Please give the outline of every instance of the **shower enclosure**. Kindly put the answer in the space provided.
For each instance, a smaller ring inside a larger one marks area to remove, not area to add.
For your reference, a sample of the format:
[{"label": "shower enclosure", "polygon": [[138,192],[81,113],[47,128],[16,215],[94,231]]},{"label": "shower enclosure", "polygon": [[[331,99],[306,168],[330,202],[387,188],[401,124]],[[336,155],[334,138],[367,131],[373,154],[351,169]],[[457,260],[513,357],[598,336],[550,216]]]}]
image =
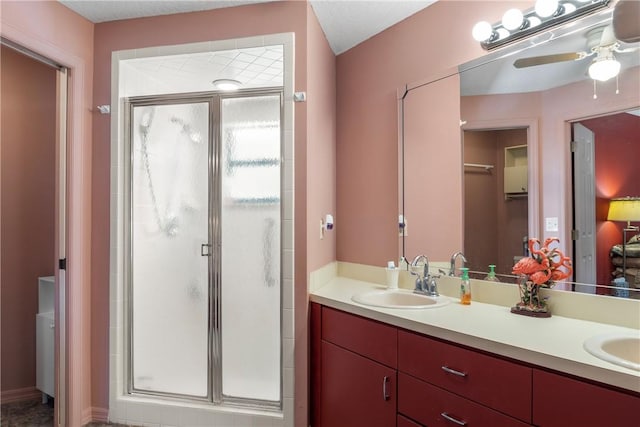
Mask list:
[{"label": "shower enclosure", "polygon": [[125,367],[128,393],[194,400],[220,404],[281,408],[282,397],[281,372],[281,237],[282,91],[268,89],[237,92],[233,94],[207,93],[129,98],[126,103],[129,133],[126,145],[127,160],[125,180],[128,186],[125,227],[126,355]]}]

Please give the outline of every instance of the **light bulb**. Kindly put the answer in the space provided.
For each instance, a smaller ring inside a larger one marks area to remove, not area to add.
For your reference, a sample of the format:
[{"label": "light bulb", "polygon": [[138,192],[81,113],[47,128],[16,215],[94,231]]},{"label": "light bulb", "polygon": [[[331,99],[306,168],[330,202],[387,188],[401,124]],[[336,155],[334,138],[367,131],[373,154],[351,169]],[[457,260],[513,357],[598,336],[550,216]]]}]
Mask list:
[{"label": "light bulb", "polygon": [[502,21],[502,25],[508,30],[515,30],[519,28],[522,24],[524,19],[523,13],[518,9],[509,9],[503,16]]},{"label": "light bulb", "polygon": [[537,15],[543,18],[549,17],[555,13],[558,8],[558,0],[537,0],[535,4],[535,11]]},{"label": "light bulb", "polygon": [[533,28],[541,24],[541,22],[542,22],[540,18],[536,16],[529,16],[531,17],[527,18],[529,22],[529,26]]},{"label": "light bulb", "polygon": [[477,41],[481,42],[489,39],[493,33],[493,29],[490,23],[486,21],[480,21],[473,26],[472,33],[473,38]]},{"label": "light bulb", "polygon": [[588,73],[592,79],[604,82],[618,75],[621,65],[612,55],[595,58],[593,63],[589,66]]}]

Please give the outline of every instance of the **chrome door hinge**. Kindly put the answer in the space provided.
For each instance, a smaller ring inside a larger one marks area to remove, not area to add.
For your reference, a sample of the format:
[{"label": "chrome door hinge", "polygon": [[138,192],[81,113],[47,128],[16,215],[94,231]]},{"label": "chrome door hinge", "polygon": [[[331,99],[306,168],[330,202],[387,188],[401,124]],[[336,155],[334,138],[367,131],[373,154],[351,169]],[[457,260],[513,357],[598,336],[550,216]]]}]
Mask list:
[{"label": "chrome door hinge", "polygon": [[575,241],[579,240],[579,230],[575,229],[571,230],[571,237],[573,241]]}]

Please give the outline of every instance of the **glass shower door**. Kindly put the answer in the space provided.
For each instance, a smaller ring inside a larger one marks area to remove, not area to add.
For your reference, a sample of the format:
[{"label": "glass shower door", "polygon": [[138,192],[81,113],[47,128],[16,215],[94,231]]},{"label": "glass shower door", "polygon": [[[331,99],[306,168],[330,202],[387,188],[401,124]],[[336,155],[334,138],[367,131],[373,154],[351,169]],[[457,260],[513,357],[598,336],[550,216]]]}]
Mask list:
[{"label": "glass shower door", "polygon": [[221,302],[222,396],[227,401],[251,402],[280,404],[281,396],[281,241],[281,102],[280,93],[221,99],[220,177],[221,189],[220,213],[221,229]]},{"label": "glass shower door", "polygon": [[131,106],[131,173],[129,264],[130,332],[129,391],[187,396],[206,399],[210,399],[209,351],[210,347],[209,326],[209,187],[210,118],[211,102],[181,100],[153,104],[149,101]]}]

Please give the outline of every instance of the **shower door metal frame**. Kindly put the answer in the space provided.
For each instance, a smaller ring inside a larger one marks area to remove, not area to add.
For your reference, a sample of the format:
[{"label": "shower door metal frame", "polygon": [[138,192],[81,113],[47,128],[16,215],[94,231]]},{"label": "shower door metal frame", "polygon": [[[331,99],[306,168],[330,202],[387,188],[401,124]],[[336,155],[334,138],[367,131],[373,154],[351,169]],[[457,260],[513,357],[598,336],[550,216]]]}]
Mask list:
[{"label": "shower door metal frame", "polygon": [[[280,269],[279,285],[280,293],[279,309],[280,321],[280,368],[279,401],[242,398],[222,395],[222,382],[221,267],[221,222],[220,218],[221,170],[220,166],[221,150],[221,108],[222,100],[261,96],[279,96],[280,102],[280,225],[283,217],[283,189],[284,141],[283,118],[284,112],[283,87],[239,90],[232,93],[216,92],[204,92],[132,97],[124,99],[124,151],[125,155],[124,176],[125,185],[124,206],[124,293],[127,298],[124,309],[124,358],[125,394],[143,396],[154,396],[181,401],[185,400],[263,410],[281,410],[283,401],[282,308],[282,269]],[[208,247],[209,245],[208,276],[209,292],[208,301],[208,340],[207,397],[136,389],[133,383],[133,238],[132,221],[133,173],[132,128],[134,107],[164,105],[202,103],[209,103],[208,174]],[[281,242],[278,257],[281,267],[283,250]],[[282,243],[282,226],[280,232],[280,240]]]},{"label": "shower door metal frame", "polygon": [[[218,358],[213,361],[218,363],[217,370],[220,374],[215,377],[214,394],[221,400],[216,403],[261,410],[269,409],[274,410],[282,410],[283,394],[283,334],[282,327],[283,323],[282,268],[280,268],[279,282],[280,296],[279,306],[280,340],[279,344],[280,352],[280,359],[279,363],[280,371],[280,382],[279,387],[280,401],[274,401],[243,398],[224,395],[222,391],[222,361],[221,346],[222,342],[221,309],[215,310],[217,326],[216,331],[219,351]],[[284,130],[282,125],[284,116],[284,90],[280,88],[250,89],[224,93],[219,93],[218,103],[220,115],[221,113],[222,99],[237,99],[245,97],[270,96],[279,96],[280,104],[279,120],[280,136],[280,165],[279,169],[280,177],[280,245],[278,257],[280,265],[282,267],[283,247],[282,243],[283,235],[282,227],[284,184],[283,176],[284,158]],[[219,159],[221,158],[222,140],[222,128],[219,122],[216,136],[218,140],[216,157],[218,161],[217,170],[220,171]],[[215,299],[219,303],[221,299],[221,292],[222,286],[220,274],[222,264],[216,264],[216,280],[219,285]],[[221,252],[221,237],[218,233],[217,249]],[[218,212],[218,232],[220,229],[220,212]],[[217,184],[221,186],[221,178]],[[219,263],[221,257],[217,257]]]}]

